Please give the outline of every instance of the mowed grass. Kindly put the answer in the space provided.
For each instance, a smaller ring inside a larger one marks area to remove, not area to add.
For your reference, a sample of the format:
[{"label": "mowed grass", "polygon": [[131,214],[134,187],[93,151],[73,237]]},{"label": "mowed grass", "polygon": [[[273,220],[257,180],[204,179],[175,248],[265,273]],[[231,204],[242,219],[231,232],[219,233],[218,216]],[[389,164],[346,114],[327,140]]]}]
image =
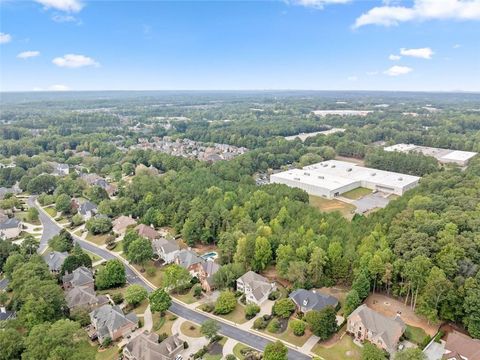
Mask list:
[{"label": "mowed grass", "polygon": [[349,218],[353,217],[353,214],[356,208],[354,205],[345,203],[341,201],[333,199],[331,200],[320,197],[310,195],[309,198],[310,205],[318,209],[323,212],[333,212],[337,211],[341,213],[343,217]]},{"label": "mowed grass", "polygon": [[410,326],[412,325],[407,325],[404,336],[409,340],[417,344],[418,345],[422,344],[427,336],[428,336],[426,332],[422,329],[418,327]]},{"label": "mowed grass", "polygon": [[[146,270],[142,272],[142,266],[136,264],[132,264],[135,268],[138,271],[149,281],[154,285],[157,287],[162,287],[163,285],[163,268],[159,268],[155,266],[154,262],[150,260],[145,265],[144,270]],[[148,269],[153,269],[156,270],[152,273],[150,273]],[[124,254],[119,255],[123,257],[125,258]]]},{"label": "mowed grass", "polygon": [[354,189],[340,195],[349,199],[356,200],[361,198],[372,193],[372,190],[366,188],[361,187]]},{"label": "mowed grass", "polygon": [[162,317],[160,313],[157,312],[152,314],[153,321],[153,325],[152,330],[156,333],[158,334],[167,333],[169,336],[172,335],[172,327],[177,318],[175,315],[169,312],[166,312],[165,316]]},{"label": "mowed grass", "polygon": [[249,347],[241,343],[238,343],[234,346],[233,351],[234,355],[240,360],[244,360],[245,358],[241,353],[242,350],[250,349]]},{"label": "mowed grass", "polygon": [[200,326],[191,322],[187,321],[186,321],[181,324],[180,329],[183,334],[189,337],[198,338],[203,336],[200,331]]},{"label": "mowed grass", "polygon": [[97,352],[96,356],[96,360],[114,360],[118,359],[119,352],[119,348],[115,345],[113,345],[106,349],[99,349]]},{"label": "mowed grass", "polygon": [[235,309],[231,313],[224,315],[217,315],[225,319],[233,322],[237,324],[241,324],[246,322],[247,320],[245,317],[245,307],[239,304],[237,304]]},{"label": "mowed grass", "polygon": [[361,349],[359,346],[355,345],[351,337],[345,334],[341,340],[334,345],[330,347],[324,347],[320,344],[317,344],[313,347],[312,352],[327,360],[334,359],[349,359],[360,360],[361,356]]},{"label": "mowed grass", "polygon": [[58,212],[54,209],[56,208],[51,207],[48,207],[44,208],[44,209],[50,217],[56,217],[57,213]]},{"label": "mowed grass", "polygon": [[302,336],[298,336],[294,335],[292,330],[291,330],[289,326],[288,326],[286,330],[282,333],[276,334],[269,333],[269,334],[274,336],[285,342],[295,345],[300,347],[304,345],[304,344],[312,334],[308,329],[306,330],[304,335]]},{"label": "mowed grass", "polygon": [[90,233],[88,233],[86,237],[86,240],[93,243],[97,245],[105,245],[105,241],[108,236],[108,234],[104,234],[94,235]]},{"label": "mowed grass", "polygon": [[186,293],[184,294],[174,294],[174,297],[187,304],[191,304],[196,302],[198,301],[196,297],[195,299],[193,292],[193,288]]}]

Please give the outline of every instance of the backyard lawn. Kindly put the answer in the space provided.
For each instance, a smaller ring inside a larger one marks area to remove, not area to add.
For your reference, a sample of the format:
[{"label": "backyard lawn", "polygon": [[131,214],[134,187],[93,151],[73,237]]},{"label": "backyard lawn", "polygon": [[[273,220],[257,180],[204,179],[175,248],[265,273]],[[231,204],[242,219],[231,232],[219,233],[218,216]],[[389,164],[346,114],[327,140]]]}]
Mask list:
[{"label": "backyard lawn", "polygon": [[246,322],[247,320],[245,317],[245,309],[243,305],[237,304],[235,310],[228,314],[224,315],[218,315],[221,317],[225,319],[233,322],[237,324],[241,324]]},{"label": "backyard lawn", "polygon": [[415,327],[407,324],[407,327],[404,334],[406,338],[412,342],[418,344],[416,345],[421,345],[427,337],[428,336],[426,332],[422,329],[418,327]]},{"label": "backyard lawn", "polygon": [[180,328],[182,333],[187,336],[190,337],[198,338],[203,336],[200,331],[200,326],[191,322],[187,321],[186,321],[181,324]]},{"label": "backyard lawn", "polygon": [[118,357],[119,352],[119,348],[115,345],[113,345],[108,348],[104,350],[103,349],[98,351],[96,355],[96,360],[116,360]]},{"label": "backyard lawn", "polygon": [[328,360],[331,359],[352,359],[359,360],[361,357],[361,349],[359,346],[355,345],[351,337],[345,334],[342,339],[332,346],[327,348],[322,346],[320,343],[317,344],[313,347],[312,352]]},{"label": "backyard lawn", "polygon": [[354,205],[345,203],[335,199],[331,200],[325,199],[321,197],[313,196],[309,196],[309,201],[310,205],[318,209],[323,212],[330,212],[339,211],[344,217],[349,218],[353,217],[353,213],[356,207]]},{"label": "backyard lawn", "polygon": [[354,189],[344,193],[341,196],[345,197],[349,199],[356,200],[361,198],[372,193],[372,191],[373,190],[361,187],[360,187],[355,189]]}]

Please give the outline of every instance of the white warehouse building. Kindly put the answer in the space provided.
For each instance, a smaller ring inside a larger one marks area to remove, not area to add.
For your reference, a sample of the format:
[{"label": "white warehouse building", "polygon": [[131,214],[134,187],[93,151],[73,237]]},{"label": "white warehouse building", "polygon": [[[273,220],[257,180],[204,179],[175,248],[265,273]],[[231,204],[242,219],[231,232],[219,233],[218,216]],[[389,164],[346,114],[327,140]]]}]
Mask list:
[{"label": "white warehouse building", "polygon": [[441,163],[453,163],[457,164],[461,166],[466,166],[471,158],[472,158],[478,154],[475,152],[463,151],[429,147],[423,146],[419,146],[412,144],[403,144],[403,143],[386,147],[382,150],[389,152],[394,152],[392,151],[407,153],[420,153],[426,156],[431,156],[437,159]]},{"label": "white warehouse building", "polygon": [[359,187],[364,187],[372,190],[399,195],[401,196],[406,191],[418,185],[420,177],[363,167],[349,162],[330,160],[307,166],[302,169],[295,169],[270,175],[270,183],[277,183],[302,189],[311,195],[332,199],[344,193]]}]

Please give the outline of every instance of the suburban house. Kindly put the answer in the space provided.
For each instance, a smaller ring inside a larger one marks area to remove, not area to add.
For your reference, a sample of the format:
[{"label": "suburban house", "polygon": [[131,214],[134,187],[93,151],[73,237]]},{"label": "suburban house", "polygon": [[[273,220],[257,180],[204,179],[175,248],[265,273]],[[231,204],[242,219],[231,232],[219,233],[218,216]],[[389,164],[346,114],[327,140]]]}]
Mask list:
[{"label": "suburban house", "polygon": [[113,232],[117,234],[121,234],[125,233],[128,227],[136,225],[138,223],[133,218],[128,216],[122,215],[113,221],[113,229],[112,227]]},{"label": "suburban house", "polygon": [[86,201],[78,205],[78,213],[80,213],[84,219],[84,220],[88,220],[94,216],[97,212],[97,206],[93,203],[89,201]]},{"label": "suburban house", "polygon": [[144,332],[144,333],[130,340],[127,345],[123,349],[123,353],[124,359],[131,360],[175,360],[177,355],[184,349],[184,342],[176,334],[168,337],[159,343],[159,336],[155,333]]},{"label": "suburban house", "polygon": [[206,261],[202,257],[198,256],[194,251],[186,249],[181,249],[175,257],[174,263],[188,270],[193,277],[198,277],[202,267],[202,264]]},{"label": "suburban house", "polygon": [[198,278],[203,289],[207,292],[208,292],[212,291],[214,287],[213,280],[213,276],[220,268],[220,266],[212,260],[207,260],[201,264],[201,266],[200,270],[198,274]]},{"label": "suburban house", "polygon": [[140,224],[135,227],[135,228],[140,236],[147,238],[152,241],[159,238],[160,236],[158,232],[152,227],[144,224]]},{"label": "suburban house", "polygon": [[178,244],[173,240],[168,240],[162,237],[152,241],[152,245],[153,251],[157,254],[159,258],[163,260],[165,264],[169,264],[174,262],[176,257],[180,250]]},{"label": "suburban house", "polygon": [[109,303],[108,297],[104,295],[97,296],[93,287],[74,287],[66,292],[65,297],[68,308],[71,310],[78,308],[84,308],[90,310],[101,306]]},{"label": "suburban house", "polygon": [[43,256],[43,257],[48,266],[50,271],[55,274],[58,274],[61,270],[62,267],[65,260],[68,256],[68,252],[61,252],[53,251],[49,253]]},{"label": "suburban house", "polygon": [[397,349],[398,343],[406,328],[405,324],[398,314],[395,318],[391,318],[387,317],[369,308],[364,304],[356,309],[349,315],[347,325],[347,331],[358,341],[368,341],[380,348],[385,350],[390,353],[394,353]]},{"label": "suburban house", "polygon": [[69,290],[75,287],[90,288],[94,288],[94,278],[91,270],[83,266],[82,266],[69,273],[65,274],[62,278],[63,286],[64,290]]},{"label": "suburban house", "polygon": [[315,290],[310,291],[303,289],[297,289],[288,296],[295,303],[297,311],[298,312],[306,313],[313,310],[319,311],[323,309],[328,306],[333,306],[331,307],[336,308],[338,304],[338,300],[334,297]]},{"label": "suburban house", "polygon": [[125,316],[120,306],[104,305],[90,312],[91,325],[94,331],[89,332],[90,338],[93,340],[97,338],[101,344],[106,338],[110,338],[112,341],[130,334],[138,327],[138,319],[135,313],[130,313]]},{"label": "suburban house", "polygon": [[244,293],[246,297],[246,301],[249,303],[254,303],[258,305],[262,304],[268,297],[271,292],[276,290],[276,284],[273,282],[271,282],[266,278],[252,271],[249,271],[239,278],[236,283],[237,285],[237,291],[240,291]]},{"label": "suburban house", "polygon": [[452,331],[454,332],[449,333],[445,344],[445,350],[442,360],[480,360],[480,340],[472,338],[464,334],[460,333],[456,331]]},{"label": "suburban house", "polygon": [[69,174],[69,166],[68,164],[64,164],[53,162],[52,162],[50,164],[53,168],[53,172],[51,173],[55,176],[65,176]]},{"label": "suburban house", "polygon": [[16,313],[17,312],[8,310],[4,307],[0,307],[0,321],[3,321],[12,320],[16,318]]},{"label": "suburban house", "polygon": [[0,224],[0,239],[13,239],[19,236],[21,232],[22,228],[21,221],[15,218],[6,218],[6,220],[3,216],[4,220]]}]

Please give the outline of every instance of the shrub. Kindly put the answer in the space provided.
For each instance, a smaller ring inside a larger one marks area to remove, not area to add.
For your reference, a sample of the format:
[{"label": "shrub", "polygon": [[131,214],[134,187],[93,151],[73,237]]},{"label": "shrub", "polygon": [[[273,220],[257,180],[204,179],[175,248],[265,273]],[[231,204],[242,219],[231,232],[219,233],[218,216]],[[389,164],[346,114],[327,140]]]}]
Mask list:
[{"label": "shrub", "polygon": [[268,314],[264,314],[266,315],[263,315],[263,319],[266,321],[271,321],[269,320],[273,317],[272,316]]},{"label": "shrub", "polygon": [[258,330],[262,330],[266,328],[268,324],[268,322],[269,321],[265,320],[262,316],[254,321],[253,328]]},{"label": "shrub", "polygon": [[211,303],[204,303],[206,304],[202,304],[200,308],[202,311],[209,312],[209,313],[213,311],[215,307],[215,305]]},{"label": "shrub", "polygon": [[189,345],[187,341],[184,341],[183,343],[183,347],[184,349],[188,349],[189,347]]},{"label": "shrub", "polygon": [[267,327],[267,330],[272,333],[276,333],[280,331],[281,325],[278,319],[277,318],[273,318],[269,323]]},{"label": "shrub", "polygon": [[234,356],[236,355],[230,354],[228,354],[225,359],[228,360],[235,360],[238,359]]},{"label": "shrub", "polygon": [[306,324],[304,321],[296,319],[290,321],[289,326],[292,330],[295,336],[302,336],[305,334]]},{"label": "shrub", "polygon": [[286,318],[290,317],[293,312],[295,311],[295,306],[294,302],[290,299],[288,298],[284,298],[286,299],[281,299],[276,301],[272,309],[273,314],[280,317],[285,318]]},{"label": "shrub", "polygon": [[268,299],[272,301],[273,301],[277,300],[280,296],[280,292],[277,290],[275,291],[273,291],[269,294]]},{"label": "shrub", "polygon": [[220,314],[222,315],[231,313],[235,308],[237,304],[237,301],[233,292],[229,291],[223,291],[219,296],[215,304],[214,313],[216,314]]},{"label": "shrub", "polygon": [[195,284],[193,287],[193,293],[194,297],[198,299],[199,298],[202,296],[202,288],[200,284]]},{"label": "shrub", "polygon": [[107,348],[112,343],[112,339],[110,337],[106,337],[103,341],[101,345],[103,348]]},{"label": "shrub", "polygon": [[124,298],[122,293],[116,293],[112,295],[111,296],[111,297],[113,301],[115,304],[119,304],[123,302]]},{"label": "shrub", "polygon": [[258,305],[254,304],[248,304],[245,308],[245,316],[247,319],[251,319],[257,315],[260,311],[260,307]]},{"label": "shrub", "polygon": [[204,358],[202,357],[208,353],[208,348],[205,346],[203,346],[203,347],[194,354],[193,353],[193,358],[195,359],[199,359]]},{"label": "shrub", "polygon": [[158,343],[160,343],[169,337],[170,336],[166,333],[161,333],[158,338]]}]

